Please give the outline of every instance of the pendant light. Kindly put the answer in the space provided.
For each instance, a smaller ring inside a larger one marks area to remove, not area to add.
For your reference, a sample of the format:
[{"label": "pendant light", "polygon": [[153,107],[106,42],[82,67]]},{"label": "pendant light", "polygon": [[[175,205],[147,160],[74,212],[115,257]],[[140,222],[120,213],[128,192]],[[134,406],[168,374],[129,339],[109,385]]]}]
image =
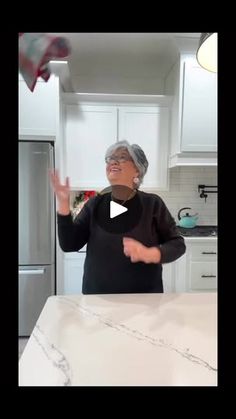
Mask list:
[{"label": "pendant light", "polygon": [[212,72],[217,72],[217,45],[218,37],[217,33],[202,33],[200,39],[199,43],[199,47],[197,51],[197,60],[200,65],[205,69]]}]

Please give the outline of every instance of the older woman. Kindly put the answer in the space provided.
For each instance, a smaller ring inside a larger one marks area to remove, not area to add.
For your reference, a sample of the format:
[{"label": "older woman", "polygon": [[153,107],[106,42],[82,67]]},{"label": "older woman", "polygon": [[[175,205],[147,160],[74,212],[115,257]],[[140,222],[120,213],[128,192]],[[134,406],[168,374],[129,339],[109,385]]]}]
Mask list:
[{"label": "older woman", "polygon": [[[73,222],[69,205],[69,195],[70,191],[68,177],[64,186],[60,183],[58,173],[51,174],[52,183],[58,202],[58,228],[59,242],[63,251],[68,252],[79,251],[87,242],[87,251],[84,269],[82,292],[86,294],[109,293],[140,293],[163,292],[162,273],[162,264],[174,261],[184,254],[186,248],[183,237],[179,233],[174,220],[161,198],[157,195],[143,192],[138,190],[148,167],[147,159],[142,149],[136,144],[131,145],[126,141],[120,141],[109,147],[105,155],[106,167],[106,174],[111,187],[110,192],[91,198],[85,205]],[[128,211],[120,216],[114,218],[114,222],[110,220],[109,228],[101,228],[102,224],[98,221],[107,218],[109,205],[112,200],[126,207]],[[137,216],[137,208],[139,216],[132,225],[132,221]]]}]

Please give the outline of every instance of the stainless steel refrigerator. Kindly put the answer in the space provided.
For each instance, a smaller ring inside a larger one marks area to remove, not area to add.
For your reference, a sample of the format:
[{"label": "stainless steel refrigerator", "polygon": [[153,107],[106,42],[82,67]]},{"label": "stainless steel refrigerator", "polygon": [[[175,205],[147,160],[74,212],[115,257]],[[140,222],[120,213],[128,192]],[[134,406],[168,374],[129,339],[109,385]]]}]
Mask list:
[{"label": "stainless steel refrigerator", "polygon": [[19,144],[19,336],[29,336],[33,329],[43,307],[46,301],[49,296],[55,294],[55,203],[53,191],[50,184],[49,173],[49,169],[54,168],[54,150],[52,144],[45,142],[27,142],[21,141]]}]

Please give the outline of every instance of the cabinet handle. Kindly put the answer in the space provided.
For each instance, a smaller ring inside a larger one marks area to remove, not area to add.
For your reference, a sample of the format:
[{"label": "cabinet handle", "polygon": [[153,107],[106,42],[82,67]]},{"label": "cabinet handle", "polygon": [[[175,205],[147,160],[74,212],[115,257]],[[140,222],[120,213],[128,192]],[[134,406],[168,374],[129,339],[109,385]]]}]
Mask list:
[{"label": "cabinet handle", "polygon": [[216,275],[201,275],[202,278],[216,278]]},{"label": "cabinet handle", "polygon": [[214,252],[204,252],[203,250],[202,254],[215,254],[216,255],[218,253]]}]

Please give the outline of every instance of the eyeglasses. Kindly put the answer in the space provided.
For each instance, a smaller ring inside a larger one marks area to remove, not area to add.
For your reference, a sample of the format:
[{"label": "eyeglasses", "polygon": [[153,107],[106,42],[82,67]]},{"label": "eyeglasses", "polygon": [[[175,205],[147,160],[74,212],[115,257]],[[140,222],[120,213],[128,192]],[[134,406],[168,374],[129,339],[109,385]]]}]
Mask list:
[{"label": "eyeglasses", "polygon": [[131,157],[127,155],[128,156],[109,156],[105,158],[105,162],[108,164],[109,164],[113,161],[115,161],[119,163],[124,163],[128,161],[132,161],[132,158]]}]

